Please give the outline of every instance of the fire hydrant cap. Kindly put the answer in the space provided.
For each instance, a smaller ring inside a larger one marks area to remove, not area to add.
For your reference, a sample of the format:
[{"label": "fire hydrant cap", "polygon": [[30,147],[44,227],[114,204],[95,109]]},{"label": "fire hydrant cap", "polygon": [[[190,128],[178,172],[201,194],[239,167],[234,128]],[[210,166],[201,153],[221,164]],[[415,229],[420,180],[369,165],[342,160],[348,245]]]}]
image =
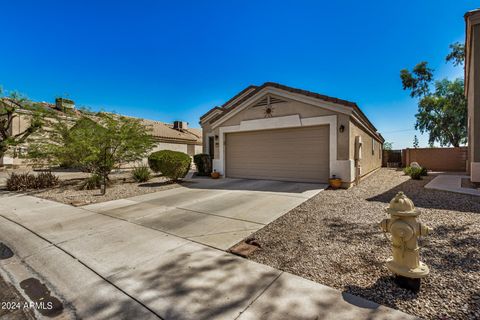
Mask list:
[{"label": "fire hydrant cap", "polygon": [[406,196],[402,191],[401,191],[396,194],[396,195],[390,202],[389,206],[386,209],[387,213],[391,214],[392,215],[402,215],[415,216],[419,215],[419,212],[415,208],[413,201]]}]

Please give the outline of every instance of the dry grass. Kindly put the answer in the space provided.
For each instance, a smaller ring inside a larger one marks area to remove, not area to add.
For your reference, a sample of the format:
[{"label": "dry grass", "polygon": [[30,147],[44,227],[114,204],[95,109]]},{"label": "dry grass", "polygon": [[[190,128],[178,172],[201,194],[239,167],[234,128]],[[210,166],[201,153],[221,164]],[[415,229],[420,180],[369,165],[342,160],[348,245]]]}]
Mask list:
[{"label": "dry grass", "polygon": [[[349,190],[324,191],[252,235],[260,242],[262,249],[256,251],[250,258],[254,260],[342,290],[423,318],[436,319],[480,319],[480,198],[422,188],[434,177],[430,176],[422,180],[411,180],[401,172],[388,169],[381,169],[364,180],[360,185]],[[421,211],[420,220],[435,229],[434,233],[421,241],[421,259],[431,267],[431,275],[423,280],[421,292],[416,294],[397,287],[384,263],[391,251],[378,224],[385,216],[384,209],[399,190],[405,192]]]}]

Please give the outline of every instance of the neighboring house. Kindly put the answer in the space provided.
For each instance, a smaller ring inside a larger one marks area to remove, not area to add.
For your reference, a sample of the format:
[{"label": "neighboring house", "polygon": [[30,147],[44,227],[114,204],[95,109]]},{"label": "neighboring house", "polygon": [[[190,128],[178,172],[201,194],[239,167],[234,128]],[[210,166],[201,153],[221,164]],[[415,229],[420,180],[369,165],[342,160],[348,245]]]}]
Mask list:
[{"label": "neighboring house", "polygon": [[[187,122],[176,121],[172,124],[151,120],[141,119],[145,126],[149,127],[156,143],[152,151],[165,150],[171,150],[184,152],[192,156],[202,152],[202,134],[201,129],[189,128]],[[15,104],[17,116],[14,119],[11,128],[12,133],[16,134],[23,131],[29,126],[30,111],[23,109],[21,105],[14,100],[7,98],[2,98],[0,103]],[[11,149],[6,155],[0,158],[0,166],[17,166],[26,165],[22,157],[28,150],[28,143]],[[47,109],[56,111],[61,116],[67,117],[65,112],[67,108],[75,113],[78,117],[82,111],[75,109],[73,101],[65,99],[56,99],[56,103],[52,104],[44,102],[34,103]],[[75,117],[68,116],[73,122]]]},{"label": "neighboring house", "polygon": [[468,168],[472,182],[480,182],[480,8],[465,14],[466,25],[465,60],[465,93],[467,98],[468,110]]},{"label": "neighboring house", "polygon": [[202,116],[200,121],[203,131],[203,141],[204,151],[212,156],[214,169],[227,177],[326,183],[334,175],[342,179],[345,187],[349,187],[363,176],[381,167],[383,138],[355,103],[275,83],[268,82],[260,86],[250,86],[243,90],[220,107],[215,107]]},{"label": "neighboring house", "polygon": [[152,131],[152,135],[155,139],[156,145],[152,152],[162,150],[170,150],[183,152],[193,157],[196,154],[202,153],[202,130],[198,128],[188,128],[188,122],[176,121],[172,124],[164,123],[158,121],[148,120],[141,121],[148,127],[150,127]]},{"label": "neighboring house", "polygon": [[[33,102],[27,101],[19,102],[16,100],[9,98],[0,98],[0,110],[5,107],[15,108],[15,112],[10,126],[8,131],[11,136],[17,135],[25,131],[30,126],[31,111],[25,108],[26,104],[31,107],[42,108],[48,111],[52,111],[57,113],[57,116],[64,117],[68,120],[74,121],[75,117],[79,115],[79,111],[75,109],[73,101],[61,98],[57,99],[55,104],[43,102]],[[23,144],[15,147],[12,146],[3,157],[0,157],[0,167],[4,166],[20,166],[24,164],[23,158],[28,150],[28,143]],[[68,115],[65,113],[67,110],[71,111]],[[32,135],[28,138],[32,139],[35,135]],[[36,138],[42,139],[41,136]]]}]

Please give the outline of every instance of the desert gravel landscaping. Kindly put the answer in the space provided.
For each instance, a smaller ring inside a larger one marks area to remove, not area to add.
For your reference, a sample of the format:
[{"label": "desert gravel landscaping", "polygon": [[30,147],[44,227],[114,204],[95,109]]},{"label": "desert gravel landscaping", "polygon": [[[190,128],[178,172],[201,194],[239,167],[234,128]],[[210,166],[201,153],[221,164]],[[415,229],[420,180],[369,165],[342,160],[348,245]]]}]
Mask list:
[{"label": "desert gravel landscaping", "polygon": [[[250,259],[368,299],[425,319],[480,319],[480,197],[457,194],[423,188],[435,175],[430,175],[422,180],[411,180],[400,171],[382,168],[365,179],[360,185],[347,190],[326,190],[296,208],[252,235],[262,246],[252,255]],[[419,220],[434,228],[433,234],[421,240],[421,259],[430,266],[431,273],[422,283],[421,291],[417,294],[397,287],[384,263],[390,254],[390,246],[377,224],[385,217],[384,209],[398,191],[404,191],[421,211]]]},{"label": "desert gravel landscaping", "polygon": [[37,197],[72,205],[79,206],[126,198],[178,187],[179,183],[173,183],[163,177],[158,175],[154,176],[147,182],[136,182],[132,177],[130,170],[119,170],[110,174],[110,184],[107,188],[106,194],[102,196],[99,189],[91,190],[82,190],[78,188],[81,184],[89,175],[88,173],[76,172],[62,173],[52,172],[60,177],[60,186],[41,190],[33,190],[26,193]]}]

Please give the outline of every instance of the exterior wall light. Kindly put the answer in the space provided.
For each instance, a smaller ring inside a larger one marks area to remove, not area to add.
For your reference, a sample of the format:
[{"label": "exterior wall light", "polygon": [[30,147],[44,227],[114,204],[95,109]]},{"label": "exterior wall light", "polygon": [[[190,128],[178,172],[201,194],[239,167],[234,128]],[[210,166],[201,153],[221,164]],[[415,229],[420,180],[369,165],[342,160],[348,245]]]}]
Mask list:
[{"label": "exterior wall light", "polygon": [[340,125],[339,130],[340,133],[343,133],[345,129],[344,125]]}]

